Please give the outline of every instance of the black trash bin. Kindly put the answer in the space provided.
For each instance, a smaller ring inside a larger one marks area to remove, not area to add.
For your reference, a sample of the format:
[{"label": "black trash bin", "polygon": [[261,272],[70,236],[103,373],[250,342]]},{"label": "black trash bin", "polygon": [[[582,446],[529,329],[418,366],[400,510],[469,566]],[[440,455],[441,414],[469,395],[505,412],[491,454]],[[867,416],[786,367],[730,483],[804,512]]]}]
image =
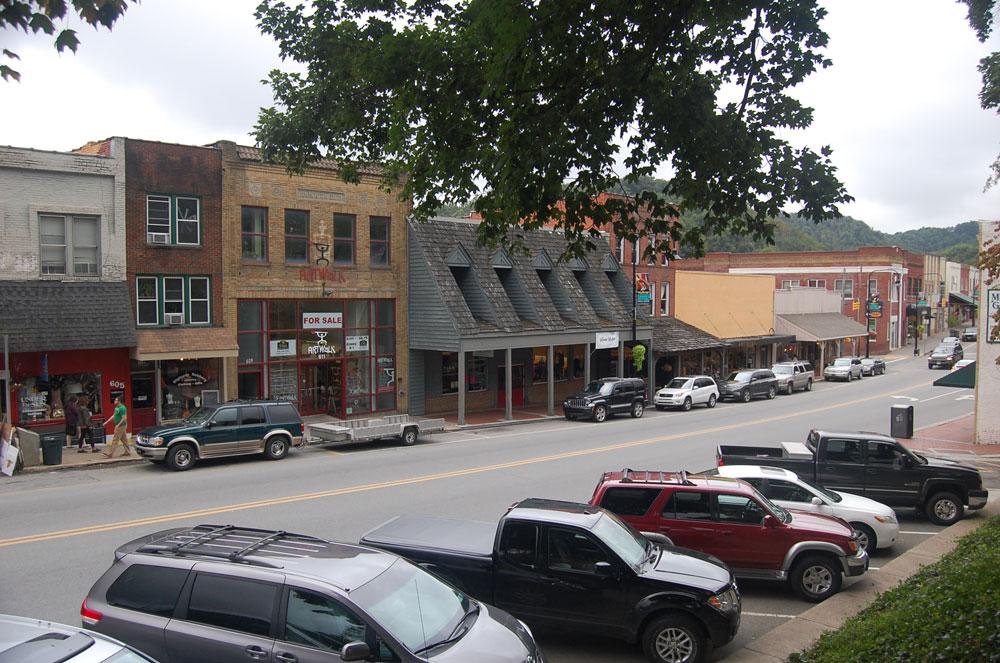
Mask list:
[{"label": "black trash bin", "polygon": [[65,443],[65,434],[59,434],[49,433],[41,436],[41,440],[42,460],[44,465],[60,465],[62,462],[62,450]]},{"label": "black trash bin", "polygon": [[911,405],[891,405],[891,427],[890,425],[891,436],[897,438],[912,438],[914,427],[914,407]]}]

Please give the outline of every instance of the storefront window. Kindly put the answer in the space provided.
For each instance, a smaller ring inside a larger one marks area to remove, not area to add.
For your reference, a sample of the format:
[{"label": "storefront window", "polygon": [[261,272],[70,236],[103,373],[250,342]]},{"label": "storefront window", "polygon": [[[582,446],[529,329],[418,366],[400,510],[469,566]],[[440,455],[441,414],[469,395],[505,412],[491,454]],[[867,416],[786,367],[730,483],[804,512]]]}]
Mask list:
[{"label": "storefront window", "polygon": [[441,352],[442,366],[442,394],[450,394],[458,392],[458,366],[457,353]]},{"label": "storefront window", "polygon": [[100,393],[101,373],[80,373],[49,376],[46,380],[41,377],[26,378],[13,384],[19,420],[21,424],[54,419],[63,419],[65,404],[69,398],[75,396],[81,401],[85,399],[92,414],[96,415],[102,412]]},{"label": "storefront window", "polygon": [[175,420],[185,418],[200,406],[217,404],[220,400],[219,376],[221,369],[221,361],[218,357],[193,360],[166,360],[161,362],[161,419],[166,420]]},{"label": "storefront window", "polygon": [[533,347],[532,376],[533,383],[546,383],[548,378],[547,367],[548,358],[547,353],[547,347]]},{"label": "storefront window", "polygon": [[257,301],[240,301],[237,308],[238,318],[238,327],[239,331],[258,331],[262,329],[262,303]]},{"label": "storefront window", "polygon": [[274,330],[293,330],[299,327],[296,320],[296,302],[292,301],[286,301],[276,300],[268,302],[268,328]]},{"label": "storefront window", "polygon": [[[466,392],[472,392],[485,391],[488,386],[488,358],[471,356],[467,358],[466,369]],[[458,392],[458,368],[457,364],[458,358],[457,353],[447,353],[442,353],[442,394],[452,394]]]},{"label": "storefront window", "polygon": [[467,391],[474,392],[485,391],[488,386],[487,382],[488,376],[488,359],[480,357],[472,357],[468,367],[468,378]]},{"label": "storefront window", "polygon": [[585,356],[586,351],[585,346],[571,346],[572,366],[572,377],[575,379],[585,378]]},{"label": "storefront window", "polygon": [[262,334],[258,333],[238,333],[239,359],[239,364],[249,364],[260,363],[263,361],[262,340]]},{"label": "storefront window", "polygon": [[286,400],[294,402],[298,401],[297,376],[298,378],[297,364],[293,362],[287,363],[274,363],[270,364],[268,373],[269,381],[269,393],[271,398],[281,400]]},{"label": "storefront window", "polygon": [[570,366],[570,346],[558,346],[554,348],[553,361],[554,381],[563,381],[569,378]]},{"label": "storefront window", "polygon": [[346,414],[350,415],[356,412],[365,412],[371,410],[371,395],[370,362],[366,360],[359,360],[353,359],[347,361],[346,387],[347,397],[347,405]]}]

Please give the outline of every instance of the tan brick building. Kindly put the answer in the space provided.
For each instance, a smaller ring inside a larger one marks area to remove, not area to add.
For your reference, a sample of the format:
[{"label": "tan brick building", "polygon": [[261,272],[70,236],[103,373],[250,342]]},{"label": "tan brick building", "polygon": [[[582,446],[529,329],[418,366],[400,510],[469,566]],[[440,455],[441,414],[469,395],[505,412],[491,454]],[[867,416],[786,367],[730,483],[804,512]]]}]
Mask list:
[{"label": "tan brick building", "polygon": [[323,413],[342,418],[407,410],[407,220],[411,204],[379,189],[376,172],[363,172],[358,185],[343,183],[333,162],[318,161],[302,175],[290,176],[283,167],[263,163],[257,149],[219,141],[223,159],[224,307],[226,326],[236,329],[240,355],[225,362],[226,384],[233,385],[227,398],[293,398],[304,415]]}]

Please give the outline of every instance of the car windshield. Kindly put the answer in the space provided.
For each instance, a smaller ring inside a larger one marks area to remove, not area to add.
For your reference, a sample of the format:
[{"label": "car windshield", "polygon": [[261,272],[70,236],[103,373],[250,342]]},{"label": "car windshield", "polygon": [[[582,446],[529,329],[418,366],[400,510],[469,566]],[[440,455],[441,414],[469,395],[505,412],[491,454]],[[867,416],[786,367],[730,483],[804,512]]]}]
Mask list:
[{"label": "car windshield", "polygon": [[208,420],[215,412],[215,408],[198,408],[187,417],[184,421],[191,424],[201,424]]},{"label": "car windshield", "polygon": [[946,354],[950,354],[953,350],[953,346],[947,345],[940,345],[935,348],[934,353]]},{"label": "car windshield", "polygon": [[749,382],[753,374],[753,371],[733,371],[728,377],[728,381],[735,382]]},{"label": "car windshield", "polygon": [[472,599],[418,567],[400,558],[386,570],[367,583],[351,592],[351,599],[412,652],[420,651],[448,639],[469,612],[477,607]]},{"label": "car windshield", "polygon": [[612,392],[614,384],[613,382],[605,382],[595,381],[588,384],[584,390],[584,393],[589,394],[593,394],[608,395]]},{"label": "car windshield", "polygon": [[836,503],[842,501],[842,497],[836,493],[807,480],[799,478],[799,480],[810,487],[811,489]]},{"label": "car windshield", "polygon": [[667,386],[667,388],[672,389],[680,389],[689,388],[692,381],[686,378],[674,378]]},{"label": "car windshield", "polygon": [[794,374],[794,367],[789,365],[776,365],[772,367],[772,372],[783,375],[788,374]]},{"label": "car windshield", "polygon": [[606,512],[596,523],[592,531],[602,542],[610,548],[626,563],[635,569],[645,560],[650,543],[639,532],[613,514]]},{"label": "car windshield", "polygon": [[850,358],[838,358],[833,363],[834,366],[850,366],[852,362]]},{"label": "car windshield", "polygon": [[874,364],[874,359],[867,358],[864,358],[860,360],[863,365],[870,365]]}]

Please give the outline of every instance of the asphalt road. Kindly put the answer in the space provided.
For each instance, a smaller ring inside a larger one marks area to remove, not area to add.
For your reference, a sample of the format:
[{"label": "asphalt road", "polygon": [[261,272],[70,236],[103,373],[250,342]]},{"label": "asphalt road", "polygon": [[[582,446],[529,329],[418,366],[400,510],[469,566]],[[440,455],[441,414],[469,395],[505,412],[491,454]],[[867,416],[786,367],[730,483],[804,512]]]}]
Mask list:
[{"label": "asphalt road", "polygon": [[[206,523],[229,523],[294,531],[350,542],[389,518],[402,512],[494,521],[510,503],[529,496],[588,501],[602,472],[611,469],[701,470],[712,466],[717,443],[766,443],[804,439],[810,428],[888,432],[891,404],[914,404],[917,427],[935,424],[973,411],[971,392],[930,386],[944,371],[927,371],[925,360],[906,357],[889,364],[888,374],[849,383],[818,383],[812,392],[683,413],[650,411],[640,420],[622,417],[600,424],[554,420],[531,424],[434,435],[409,448],[384,441],[352,447],[309,447],[275,463],[249,458],[204,462],[189,472],[177,473],[147,463],[89,470],[24,475],[0,480],[0,611],[79,624],[79,605],[94,581],[109,567],[115,547],[133,538],[168,527]],[[735,642],[715,652],[716,659],[810,607],[781,584],[743,582],[743,622]],[[600,637],[538,633],[539,639],[553,663],[642,661],[638,648]],[[870,572],[939,529],[910,513],[901,510],[902,540],[889,551],[874,554]]]}]

